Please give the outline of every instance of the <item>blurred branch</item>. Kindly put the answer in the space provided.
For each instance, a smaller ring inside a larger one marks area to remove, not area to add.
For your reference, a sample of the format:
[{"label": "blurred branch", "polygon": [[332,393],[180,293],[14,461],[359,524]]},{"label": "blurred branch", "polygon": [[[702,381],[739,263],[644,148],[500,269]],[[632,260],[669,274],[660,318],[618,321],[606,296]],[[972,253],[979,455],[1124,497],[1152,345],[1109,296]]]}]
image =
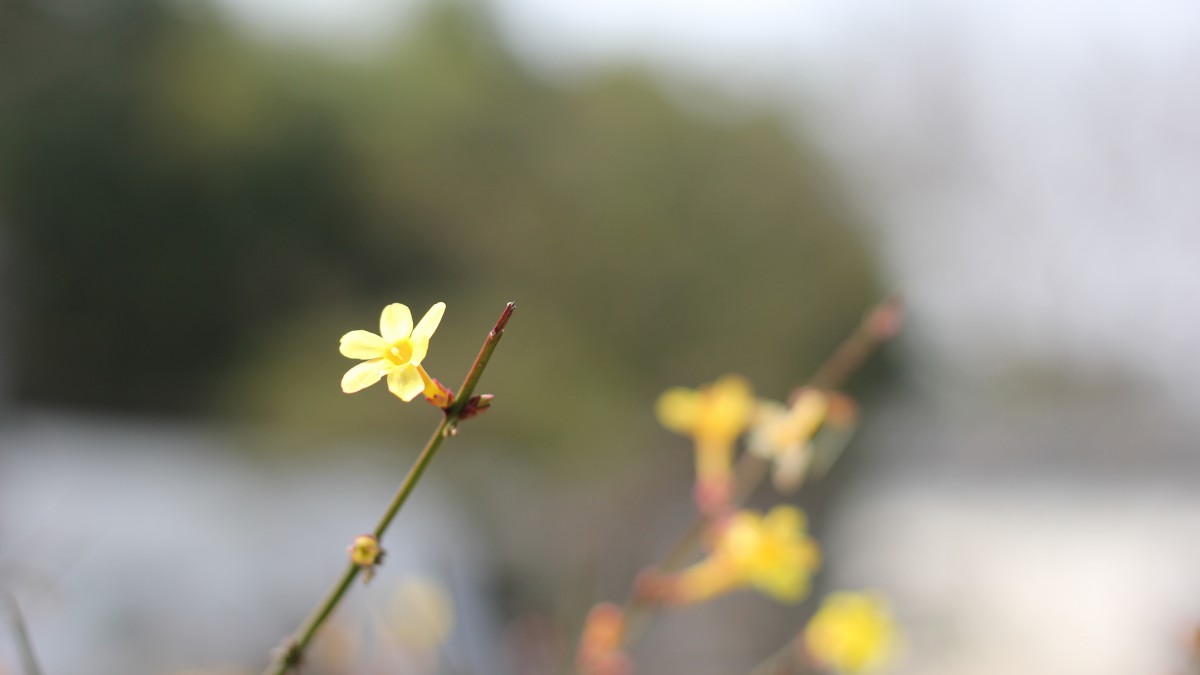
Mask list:
[{"label": "blurred branch", "polygon": [[899,332],[903,319],[903,301],[897,294],[888,297],[869,311],[853,332],[847,337],[809,380],[809,385],[822,389],[838,389],[860,368],[871,354],[883,343],[891,339]]},{"label": "blurred branch", "polygon": [[41,675],[42,671],[36,657],[24,618],[14,594],[10,593],[6,597],[12,626],[18,649],[26,675]]},{"label": "blurred branch", "polygon": [[[886,298],[867,312],[857,326],[819,367],[809,380],[806,386],[828,389],[839,389],[858,370],[880,345],[894,337],[899,332],[903,319],[903,302],[899,296],[893,295]],[[707,522],[703,517],[698,517],[657,565],[653,569],[656,574],[663,575],[680,570],[694,552],[704,533]],[[742,453],[734,470],[736,485],[733,504],[741,504],[760,486],[767,473],[769,462],[753,454]],[[638,594],[636,586],[625,605],[626,632],[623,642],[626,647],[634,643],[643,631],[654,604]],[[774,657],[762,665],[762,673],[779,672],[769,670],[775,661]]]}]

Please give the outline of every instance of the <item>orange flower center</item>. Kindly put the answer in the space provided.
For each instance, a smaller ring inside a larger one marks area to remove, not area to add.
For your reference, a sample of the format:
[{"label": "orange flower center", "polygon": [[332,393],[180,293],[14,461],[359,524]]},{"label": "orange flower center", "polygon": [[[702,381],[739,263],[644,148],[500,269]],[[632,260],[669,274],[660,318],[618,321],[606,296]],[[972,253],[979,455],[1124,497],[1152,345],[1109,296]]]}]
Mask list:
[{"label": "orange flower center", "polygon": [[403,365],[410,362],[412,355],[412,347],[410,339],[406,338],[393,343],[386,354],[387,359],[396,365]]}]

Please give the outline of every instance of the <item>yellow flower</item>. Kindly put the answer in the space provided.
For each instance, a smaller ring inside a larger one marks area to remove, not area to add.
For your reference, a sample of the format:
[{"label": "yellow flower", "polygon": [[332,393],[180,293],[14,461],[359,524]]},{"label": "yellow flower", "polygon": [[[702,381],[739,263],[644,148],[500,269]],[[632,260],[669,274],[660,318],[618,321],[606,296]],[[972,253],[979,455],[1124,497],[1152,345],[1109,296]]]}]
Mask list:
[{"label": "yellow flower", "polygon": [[421,363],[427,353],[429,340],[437,328],[445,310],[445,303],[435,303],[414,328],[411,312],[406,305],[398,303],[389,304],[382,312],[380,322],[380,336],[365,330],[350,331],[341,338],[340,351],[345,357],[365,360],[351,369],[342,377],[341,385],[344,393],[353,393],[372,385],[386,375],[389,390],[404,401],[410,401],[426,389],[425,381],[421,374]]},{"label": "yellow flower", "polygon": [[823,392],[813,388],[805,388],[800,391],[789,408],[772,401],[764,401],[759,404],[755,417],[755,423],[747,441],[748,451],[773,462],[772,481],[780,492],[793,492],[803,481],[812,458],[812,438],[825,422],[829,409],[829,397]]},{"label": "yellow flower", "polygon": [[820,565],[820,553],[816,543],[805,533],[806,518],[800,510],[791,506],[781,505],[775,507],[764,517],[749,511],[741,511],[733,515],[718,534],[714,548],[709,557],[681,573],[677,583],[676,600],[683,603],[698,602],[741,587],[753,587],[784,602],[797,602],[807,595],[811,576]]},{"label": "yellow flower", "polygon": [[786,493],[795,491],[807,477],[819,477],[832,466],[852,436],[857,420],[857,407],[853,399],[839,392],[804,387],[795,394],[789,407],[770,401],[763,401],[759,403],[747,442],[748,451],[772,462],[772,481],[778,491]]},{"label": "yellow flower", "polygon": [[872,593],[836,592],[827,597],[818,611],[809,622],[803,633],[804,644],[811,657],[824,666],[840,673],[857,674],[874,670],[887,663],[894,652],[898,638],[896,628],[883,601]]},{"label": "yellow flower", "polygon": [[754,405],[752,388],[748,381],[738,375],[726,375],[709,385],[702,386],[696,390],[679,387],[672,388],[662,394],[656,403],[656,414],[661,424],[669,430],[692,437],[700,444],[732,444],[745,430],[750,420]]},{"label": "yellow flower", "polygon": [[664,392],[656,402],[656,416],[665,428],[693,438],[695,443],[697,480],[696,487],[696,501],[701,510],[710,515],[716,515],[724,511],[730,499],[732,490],[732,460],[736,439],[746,430],[754,410],[753,392],[749,382],[740,376],[726,375],[710,385],[703,386],[696,390],[677,387]]}]

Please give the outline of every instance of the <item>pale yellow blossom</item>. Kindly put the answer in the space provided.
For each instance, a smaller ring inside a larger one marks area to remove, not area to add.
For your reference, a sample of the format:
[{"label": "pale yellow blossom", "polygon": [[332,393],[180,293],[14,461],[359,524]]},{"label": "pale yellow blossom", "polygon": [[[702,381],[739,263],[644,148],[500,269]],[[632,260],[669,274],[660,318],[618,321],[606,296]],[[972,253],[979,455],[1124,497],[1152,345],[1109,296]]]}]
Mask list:
[{"label": "pale yellow blossom", "polygon": [[354,366],[342,378],[341,385],[344,392],[354,393],[371,385],[386,376],[389,390],[404,401],[410,401],[427,389],[421,373],[421,364],[427,353],[429,340],[438,327],[445,310],[445,303],[435,303],[415,327],[408,306],[398,303],[389,304],[382,312],[380,322],[380,335],[363,330],[350,331],[341,338],[340,353],[349,358],[362,359],[363,363]]},{"label": "pale yellow blossom", "polygon": [[772,401],[760,401],[756,410],[747,442],[749,452],[772,462],[772,482],[779,491],[785,493],[793,492],[808,478],[818,478],[833,464],[852,436],[857,420],[857,407],[852,398],[838,392],[806,387],[797,391],[788,407]]},{"label": "pale yellow blossom", "polygon": [[825,421],[829,410],[829,397],[823,392],[814,388],[804,388],[797,393],[790,408],[770,400],[760,402],[756,411],[754,423],[747,441],[748,451],[773,463],[772,482],[780,492],[792,492],[803,482],[813,455],[812,440]]}]

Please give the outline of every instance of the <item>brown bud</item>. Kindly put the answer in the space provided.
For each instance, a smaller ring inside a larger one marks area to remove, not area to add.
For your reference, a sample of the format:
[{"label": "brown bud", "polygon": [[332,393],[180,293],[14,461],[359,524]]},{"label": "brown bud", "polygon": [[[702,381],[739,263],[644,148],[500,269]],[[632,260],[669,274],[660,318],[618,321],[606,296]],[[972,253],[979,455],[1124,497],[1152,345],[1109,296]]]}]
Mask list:
[{"label": "brown bud", "polygon": [[468,419],[483,413],[490,408],[494,396],[490,394],[474,395],[468,402],[459,416],[459,419]]}]

